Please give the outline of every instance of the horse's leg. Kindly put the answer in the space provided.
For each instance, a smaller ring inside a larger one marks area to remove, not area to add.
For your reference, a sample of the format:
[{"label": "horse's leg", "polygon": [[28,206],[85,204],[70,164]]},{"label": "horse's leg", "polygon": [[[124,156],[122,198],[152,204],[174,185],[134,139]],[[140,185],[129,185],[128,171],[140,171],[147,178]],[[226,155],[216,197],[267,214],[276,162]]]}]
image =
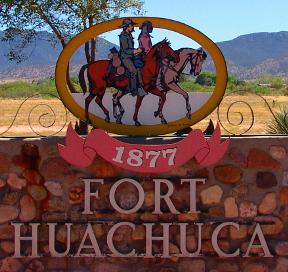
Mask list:
[{"label": "horse's leg", "polygon": [[142,101],[144,97],[145,96],[139,96],[138,94],[135,107],[135,111],[133,116],[133,120],[134,120],[136,126],[141,126],[141,124],[138,120],[138,115],[139,109],[141,105]]},{"label": "horse's leg", "polygon": [[119,113],[120,112],[118,116],[117,117],[119,122],[122,124],[122,120],[121,122],[123,116],[125,112],[125,111],[121,103],[120,104],[120,99],[125,95],[128,93],[123,93],[122,96],[120,96],[118,100],[118,104],[117,104],[119,109]]},{"label": "horse's leg", "polygon": [[176,92],[177,93],[181,94],[184,98],[186,102],[186,106],[187,112],[186,116],[190,119],[191,117],[191,108],[189,100],[189,96],[188,93],[183,90],[174,82],[173,82],[169,84],[167,84],[169,88]]},{"label": "horse's leg", "polygon": [[119,98],[122,94],[122,91],[120,90],[116,90],[118,91],[111,96],[113,96],[112,100],[113,104],[113,115],[115,118],[116,120],[117,118],[117,108],[119,100]]},{"label": "horse's leg", "polygon": [[[160,106],[162,102],[162,98],[160,97],[159,96],[158,108]],[[165,96],[166,98],[167,91],[161,91]],[[158,88],[157,87],[157,89],[158,89]]]},{"label": "horse's leg", "polygon": [[91,122],[89,118],[89,107],[90,103],[94,98],[96,95],[95,93],[91,93],[86,97],[85,102],[85,114],[86,122],[87,124],[91,124]]},{"label": "horse's leg", "polygon": [[[120,104],[120,99],[126,94],[123,91],[119,90],[118,89],[117,93],[113,94],[113,100],[112,98],[113,104],[113,114],[116,119],[116,123],[118,124],[122,124],[122,118],[125,112],[124,107],[123,109],[121,102]],[[118,115],[117,112],[117,105],[120,113]]]},{"label": "horse's leg", "polygon": [[105,120],[108,124],[110,121],[109,112],[104,106],[102,102],[103,101],[103,97],[105,92],[105,87],[100,87],[98,93],[97,92],[96,102],[103,111],[106,116]]},{"label": "horse's leg", "polygon": [[156,89],[152,89],[150,92],[155,95],[159,97],[159,99],[158,110],[154,112],[154,116],[156,117],[159,116],[161,120],[162,125],[163,124],[167,124],[167,122],[164,117],[162,111],[164,104],[166,101],[166,94],[167,93],[159,91],[156,87]]}]

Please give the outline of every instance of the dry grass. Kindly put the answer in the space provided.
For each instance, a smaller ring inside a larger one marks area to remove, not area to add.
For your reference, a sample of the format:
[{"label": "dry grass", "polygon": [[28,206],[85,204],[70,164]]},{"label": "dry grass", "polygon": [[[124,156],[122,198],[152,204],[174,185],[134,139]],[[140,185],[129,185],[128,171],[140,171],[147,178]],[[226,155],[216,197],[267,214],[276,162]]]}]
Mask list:
[{"label": "dry grass", "polygon": [[[63,130],[58,135],[65,135],[67,126],[70,121],[75,122],[77,120],[71,113],[66,111],[61,101],[57,99],[41,100],[27,100],[24,104],[22,100],[0,100],[0,132],[1,136],[37,136],[37,133],[43,136],[51,135],[55,133],[65,126]],[[66,117],[67,113],[67,122],[65,125]],[[5,132],[8,128],[9,130]]]},{"label": "dry grass", "polygon": [[[279,109],[279,105],[284,103],[288,103],[288,97],[284,96],[263,96],[264,100],[258,95],[247,95],[243,96],[237,95],[229,95],[224,98],[221,103],[219,109],[219,115],[221,124],[231,133],[226,132],[221,126],[221,134],[243,134],[252,125],[251,129],[245,134],[267,134],[267,128],[266,124],[273,116],[270,109],[275,113]],[[203,120],[194,126],[198,128],[205,129],[209,123],[210,118],[215,124],[218,119],[217,110],[209,115]]]},{"label": "dry grass", "polygon": [[[67,122],[65,126],[66,113],[65,109],[60,101],[56,99],[50,99],[48,100],[28,100],[20,107],[23,100],[0,100],[0,132],[1,136],[36,136],[31,127],[38,133],[42,135],[50,135],[60,130],[65,125],[64,129],[56,135],[65,135],[67,126],[71,120],[74,124],[77,119],[71,113],[67,112]],[[239,134],[244,132],[251,124],[251,112],[249,106],[245,103],[248,103],[253,110],[254,116],[254,124],[252,128],[248,133],[251,134],[265,134],[267,129],[266,124],[272,115],[268,107],[263,99],[257,95],[241,96],[232,95],[224,98],[220,106],[220,122],[233,134]],[[265,98],[274,112],[278,111],[278,105],[282,103],[288,103],[288,97],[284,96],[266,96]],[[218,119],[216,110],[193,127],[205,130],[211,118],[215,124]],[[236,124],[242,120],[241,113],[243,117],[243,122],[241,126],[236,126],[230,125],[225,121],[227,109],[231,105],[229,118]],[[42,127],[38,120],[47,127]],[[5,133],[15,119],[11,128]],[[223,128],[222,135],[227,133]],[[16,119],[15,115],[18,109],[19,109]],[[54,120],[53,110],[56,117]],[[30,115],[30,125],[28,121]],[[54,126],[50,126],[55,121]]]}]

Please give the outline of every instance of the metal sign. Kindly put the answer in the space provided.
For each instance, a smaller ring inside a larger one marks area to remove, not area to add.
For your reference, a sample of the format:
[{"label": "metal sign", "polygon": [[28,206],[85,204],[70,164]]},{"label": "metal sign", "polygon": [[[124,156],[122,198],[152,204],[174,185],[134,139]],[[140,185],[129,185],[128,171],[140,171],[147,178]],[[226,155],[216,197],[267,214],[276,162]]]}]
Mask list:
[{"label": "metal sign", "polygon": [[[223,96],[227,82],[227,71],[225,61],[220,50],[212,41],[199,31],[185,24],[168,19],[144,17],[121,18],[101,23],[84,31],[71,40],[63,50],[58,60],[56,70],[56,83],[59,94],[64,104],[74,115],[98,128],[101,128],[109,132],[125,135],[156,135],[174,132],[197,123],[211,113],[219,104]],[[73,94],[68,88],[66,74],[70,58],[77,49],[91,39],[104,33],[119,28],[119,40],[120,50],[112,48],[108,59],[85,64],[79,71],[80,84],[85,95],[81,93]],[[213,92],[208,94],[188,93],[180,88],[178,84],[179,77],[185,65],[189,62],[191,66],[191,73],[196,75],[202,70],[202,63],[206,56],[207,51],[212,58],[216,69],[216,84]],[[153,45],[148,37],[154,27],[164,29],[182,34],[201,45],[201,49],[188,48],[173,49],[167,39],[162,40]],[[133,29],[139,27],[142,31],[146,29],[144,40],[139,42],[140,47],[134,46],[132,36]],[[106,93],[107,87],[115,87],[115,93]],[[167,93],[170,89],[174,93]]]}]

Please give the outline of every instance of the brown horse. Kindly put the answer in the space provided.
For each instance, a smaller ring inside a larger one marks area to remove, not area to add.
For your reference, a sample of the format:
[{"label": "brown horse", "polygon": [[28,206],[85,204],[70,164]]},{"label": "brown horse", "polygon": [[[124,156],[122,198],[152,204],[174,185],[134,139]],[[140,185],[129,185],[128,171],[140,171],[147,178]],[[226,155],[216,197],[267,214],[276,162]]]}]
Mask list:
[{"label": "brown horse", "polygon": [[[121,123],[121,119],[125,111],[119,101],[122,96],[128,93],[127,88],[129,82],[129,78],[125,76],[122,81],[116,80],[112,82],[109,78],[108,70],[109,64],[109,60],[101,60],[85,65],[80,69],[79,76],[80,85],[85,95],[87,90],[84,73],[87,68],[87,73],[89,84],[89,94],[85,100],[85,114],[86,122],[90,123],[89,114],[89,104],[96,96],[96,102],[103,111],[106,116],[105,121],[110,123],[109,111],[104,106],[102,102],[105,91],[107,87],[113,87],[117,89],[118,93],[114,95],[113,102],[114,106],[119,106],[120,112],[119,116],[121,117],[119,122],[116,116],[118,123]],[[158,114],[161,119],[164,118],[161,111],[166,100],[166,96],[156,88],[156,79],[160,69],[160,64],[163,59],[171,59],[176,63],[180,60],[178,55],[172,50],[168,41],[166,39],[154,45],[145,59],[145,64],[142,70],[143,76],[144,90],[158,96],[161,101],[158,108]],[[138,121],[138,113],[143,97],[138,95],[135,107],[135,112],[133,118],[135,125],[141,125]],[[115,117],[115,110],[114,115]]]}]

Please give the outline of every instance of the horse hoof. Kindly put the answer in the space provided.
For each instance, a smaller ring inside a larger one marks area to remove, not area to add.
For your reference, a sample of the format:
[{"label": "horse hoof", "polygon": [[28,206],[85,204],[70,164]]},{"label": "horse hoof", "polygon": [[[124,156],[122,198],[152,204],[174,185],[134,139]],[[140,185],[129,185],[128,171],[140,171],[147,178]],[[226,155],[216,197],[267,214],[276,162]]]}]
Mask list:
[{"label": "horse hoof", "polygon": [[167,121],[164,119],[162,119],[161,122],[163,124],[167,124]]},{"label": "horse hoof", "polygon": [[155,111],[154,114],[155,119],[159,114],[159,111]]},{"label": "horse hoof", "polygon": [[139,121],[135,120],[135,126],[141,126],[141,123]]},{"label": "horse hoof", "polygon": [[122,124],[122,121],[120,120],[116,120],[117,125],[118,124]]},{"label": "horse hoof", "polygon": [[188,119],[191,119],[191,113],[189,111],[186,115]]},{"label": "horse hoof", "polygon": [[108,117],[106,117],[105,120],[107,123],[110,123],[110,118]]}]

